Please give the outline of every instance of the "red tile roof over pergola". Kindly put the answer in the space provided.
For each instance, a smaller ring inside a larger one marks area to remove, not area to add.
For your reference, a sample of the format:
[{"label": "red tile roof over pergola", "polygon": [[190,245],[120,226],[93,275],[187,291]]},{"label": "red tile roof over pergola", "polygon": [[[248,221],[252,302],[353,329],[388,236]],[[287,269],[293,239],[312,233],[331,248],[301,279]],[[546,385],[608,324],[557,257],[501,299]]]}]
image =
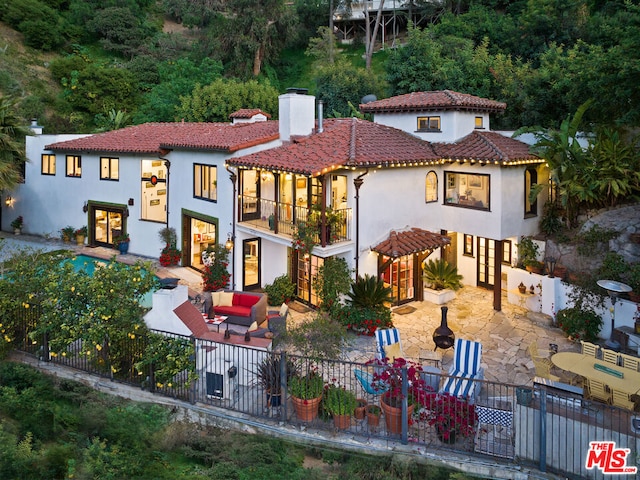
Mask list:
[{"label": "red tile roof over pergola", "polygon": [[460,93],[448,90],[440,91],[413,92],[367,103],[359,106],[361,112],[366,113],[391,113],[421,111],[445,111],[458,110],[492,112],[497,113],[502,112],[507,108],[505,103],[479,97],[472,95]]},{"label": "red tile roof over pergola", "polygon": [[392,258],[397,258],[401,256],[409,255],[420,252],[430,252],[443,246],[450,245],[451,241],[449,237],[418,228],[411,228],[410,230],[400,231],[391,231],[388,238],[371,249],[374,251]]}]

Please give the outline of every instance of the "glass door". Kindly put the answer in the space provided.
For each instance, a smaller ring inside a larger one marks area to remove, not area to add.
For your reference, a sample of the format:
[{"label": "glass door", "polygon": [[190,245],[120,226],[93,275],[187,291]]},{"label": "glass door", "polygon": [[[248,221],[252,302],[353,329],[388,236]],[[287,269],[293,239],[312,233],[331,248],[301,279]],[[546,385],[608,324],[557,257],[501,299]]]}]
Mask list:
[{"label": "glass door", "polygon": [[495,281],[495,241],[488,238],[478,237],[478,262],[477,266],[478,282],[478,286],[490,289],[494,287]]},{"label": "glass door", "polygon": [[260,239],[243,240],[243,290],[252,290],[260,287]]},{"label": "glass door", "polygon": [[382,264],[386,265],[382,271],[381,276],[386,286],[392,287],[392,294],[395,304],[405,303],[413,300],[415,296],[414,279],[414,255],[407,256],[402,256],[392,260],[388,257],[382,256]]},{"label": "glass door", "polygon": [[242,212],[242,219],[245,220],[256,219],[260,218],[260,210],[259,206],[260,188],[258,171],[254,170],[244,170],[241,172]]},{"label": "glass door", "polygon": [[123,219],[124,217],[122,209],[114,209],[95,207],[92,209],[91,224],[93,243],[98,245],[112,247],[114,238],[122,234],[125,226]]}]

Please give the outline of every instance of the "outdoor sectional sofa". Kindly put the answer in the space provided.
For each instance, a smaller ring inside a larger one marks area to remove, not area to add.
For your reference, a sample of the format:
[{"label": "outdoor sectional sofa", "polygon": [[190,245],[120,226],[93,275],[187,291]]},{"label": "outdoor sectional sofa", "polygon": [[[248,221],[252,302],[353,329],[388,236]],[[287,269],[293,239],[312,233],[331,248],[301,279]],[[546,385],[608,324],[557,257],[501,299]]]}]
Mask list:
[{"label": "outdoor sectional sofa", "polygon": [[205,310],[210,318],[216,315],[227,316],[226,323],[249,327],[255,322],[257,327],[266,320],[267,304],[267,296],[261,293],[234,291],[219,291],[217,292],[208,292],[212,296],[207,295],[205,298]]}]

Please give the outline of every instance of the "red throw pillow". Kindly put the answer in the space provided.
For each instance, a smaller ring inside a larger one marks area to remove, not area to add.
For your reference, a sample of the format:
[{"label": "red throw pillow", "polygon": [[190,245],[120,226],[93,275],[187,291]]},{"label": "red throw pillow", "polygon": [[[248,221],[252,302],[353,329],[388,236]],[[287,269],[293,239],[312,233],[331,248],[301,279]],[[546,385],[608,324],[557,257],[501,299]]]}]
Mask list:
[{"label": "red throw pillow", "polygon": [[[239,297],[239,301],[238,305],[247,307],[251,307],[258,302],[259,299],[260,298],[254,295],[237,295]],[[235,300],[235,295],[234,296],[234,302]]]}]

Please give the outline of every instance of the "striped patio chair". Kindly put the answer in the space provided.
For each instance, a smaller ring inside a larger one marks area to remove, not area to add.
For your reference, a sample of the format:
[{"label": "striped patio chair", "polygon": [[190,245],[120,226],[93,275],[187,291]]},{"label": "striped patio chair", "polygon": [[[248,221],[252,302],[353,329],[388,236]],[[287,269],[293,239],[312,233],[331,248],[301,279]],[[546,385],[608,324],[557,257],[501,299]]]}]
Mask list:
[{"label": "striped patio chair", "polygon": [[403,353],[399,330],[396,328],[390,328],[388,329],[378,329],[375,331],[376,345],[376,357],[380,360],[387,358],[391,361],[395,358],[406,358]]},{"label": "striped patio chair", "polygon": [[481,366],[482,345],[478,342],[458,338],[455,340],[454,351],[454,361],[448,373],[448,377],[440,391],[442,393],[447,393],[459,397],[467,398],[471,401],[475,400],[480,391],[481,383],[477,381],[484,379],[484,371]]}]

